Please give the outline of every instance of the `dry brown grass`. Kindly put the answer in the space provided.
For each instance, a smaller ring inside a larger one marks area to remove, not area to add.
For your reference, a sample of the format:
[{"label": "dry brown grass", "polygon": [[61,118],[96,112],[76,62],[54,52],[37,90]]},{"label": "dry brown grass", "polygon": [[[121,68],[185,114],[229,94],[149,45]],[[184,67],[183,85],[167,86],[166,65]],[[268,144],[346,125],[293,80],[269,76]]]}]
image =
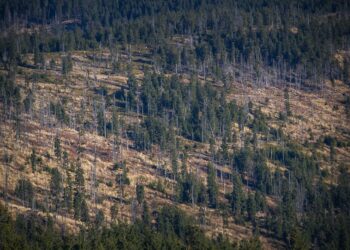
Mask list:
[{"label": "dry brown grass", "polygon": [[[46,115],[44,119],[51,122],[51,126],[41,126],[39,113],[46,110],[49,102],[67,99],[66,110],[71,117],[75,117],[79,112],[81,103],[91,104],[94,94],[93,87],[105,87],[110,94],[126,84],[127,80],[126,74],[108,75],[104,63],[93,65],[87,56],[87,52],[79,51],[73,53],[74,65],[73,72],[67,77],[62,77],[59,72],[60,54],[52,54],[46,55],[47,59],[53,58],[58,65],[56,69],[46,71],[50,78],[54,79],[54,83],[42,81],[35,83],[35,102],[34,109],[36,114],[31,121],[28,115],[23,116],[24,126],[20,140],[16,142],[12,123],[2,123],[0,128],[4,137],[1,144],[0,155],[6,152],[13,155],[14,159],[10,165],[9,183],[10,203],[14,213],[28,211],[12,196],[18,179],[24,177],[31,180],[36,190],[41,190],[37,195],[38,202],[44,202],[45,198],[49,196],[50,175],[43,170],[45,165],[49,168],[58,167],[64,175],[62,167],[54,157],[53,144],[55,136],[59,135],[63,149],[68,152],[69,160],[74,163],[77,159],[78,140],[79,136],[77,130],[60,125],[53,117]],[[281,129],[293,139],[300,143],[310,139],[311,132],[315,141],[321,136],[328,134],[343,140],[349,140],[349,134],[342,133],[349,130],[349,121],[345,115],[342,103],[344,93],[350,94],[349,87],[337,80],[333,85],[327,81],[321,93],[313,93],[291,88],[289,92],[292,114],[288,122]],[[135,188],[138,181],[146,185],[160,178],[165,185],[166,194],[145,188],[145,196],[153,210],[165,205],[175,205],[169,197],[173,194],[172,185],[173,181],[157,175],[154,166],[163,165],[170,170],[170,160],[165,154],[160,161],[155,147],[149,152],[142,153],[126,147],[133,143],[124,138],[121,144],[121,150],[117,155],[117,161],[125,160],[128,168],[131,185],[126,187],[124,199],[128,202],[119,205],[118,219],[127,221],[131,221],[131,200],[136,197]],[[94,152],[96,146],[96,170],[98,186],[96,193],[100,201],[96,204],[88,203],[89,207],[103,210],[106,217],[106,221],[110,221],[110,207],[117,202],[120,192],[115,182],[116,173],[113,169],[112,148],[112,139],[99,136],[91,132],[85,132],[81,138],[81,145],[84,150],[80,157],[85,174],[86,192],[90,191],[91,170],[94,165],[95,157]],[[277,115],[284,110],[284,94],[283,89],[271,86],[262,88],[244,87],[234,83],[233,91],[228,94],[228,99],[235,99],[240,105],[250,100],[257,106],[269,117],[269,125],[276,128],[281,125]],[[206,209],[206,216],[209,224],[203,227],[208,235],[212,236],[223,232],[233,240],[249,237],[253,232],[250,223],[242,226],[236,224],[232,216],[228,216],[228,225],[224,227],[222,217],[216,210]],[[205,170],[208,163],[209,144],[197,143],[197,148],[190,151],[188,162],[189,170],[198,173],[198,177],[206,182],[206,174]],[[43,159],[43,163],[34,174],[28,160],[33,147]],[[72,231],[77,230],[76,223],[71,214],[65,216],[57,214],[57,221],[64,221]],[[227,202],[223,195],[233,188],[227,179],[222,183],[219,179],[220,201]],[[346,148],[337,149],[337,156],[339,161],[350,163],[350,150]],[[183,204],[178,204],[184,211],[198,218],[199,214],[199,207]],[[140,64],[133,62],[134,72],[139,80],[144,76]],[[261,240],[266,248],[278,245],[274,240],[261,236]],[[91,105],[87,105],[87,109],[84,113],[84,121],[92,121],[92,114]],[[24,75],[20,74],[17,79],[25,93],[29,89],[24,83]],[[272,198],[268,196],[267,201],[268,206],[275,207],[277,202]],[[194,143],[180,137],[181,144],[192,147]],[[227,166],[217,166],[223,173],[230,173],[231,169]],[[138,117],[128,116],[127,123],[134,123],[138,121]],[[273,170],[282,167],[268,161],[268,167]],[[134,48],[133,52],[146,53],[148,48]],[[324,157],[329,153],[325,147],[319,151]],[[30,74],[37,70],[23,68],[23,72]],[[0,169],[0,180],[4,178],[4,165]],[[245,127],[243,133],[251,134],[250,128]],[[46,151],[52,156],[51,160],[45,158]],[[234,151],[240,144],[239,140],[236,145],[232,145]],[[234,124],[233,128],[238,134],[238,125]],[[126,63],[126,55],[121,55],[122,60]],[[103,56],[108,56],[108,51],[102,51]],[[188,83],[188,79],[184,77],[181,82]],[[3,181],[0,181],[0,186],[3,190]],[[28,61],[32,60],[32,56],[28,56]],[[220,140],[215,145],[219,148]]]}]

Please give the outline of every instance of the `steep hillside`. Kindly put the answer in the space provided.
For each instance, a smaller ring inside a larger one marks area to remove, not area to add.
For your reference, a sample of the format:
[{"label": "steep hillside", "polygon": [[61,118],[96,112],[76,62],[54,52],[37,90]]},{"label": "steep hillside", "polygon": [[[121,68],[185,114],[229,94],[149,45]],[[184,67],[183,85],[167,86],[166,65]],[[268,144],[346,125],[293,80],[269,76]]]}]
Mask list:
[{"label": "steep hillside", "polygon": [[283,1],[236,0],[118,1],[109,0],[63,1],[14,1],[0,1],[0,249],[15,248],[22,242],[29,248],[138,249],[350,249],[350,21],[350,4],[346,1],[293,0]]},{"label": "steep hillside", "polygon": [[[106,225],[115,220],[130,222],[142,215],[142,206],[136,202],[136,185],[143,185],[145,189],[144,199],[148,202],[152,212],[162,206],[171,204],[179,207],[196,218],[203,229],[210,235],[224,234],[232,241],[252,236],[255,227],[249,221],[243,223],[228,212],[231,200],[226,198],[232,191],[232,166],[237,169],[234,155],[247,145],[246,140],[257,140],[250,145],[256,149],[267,150],[293,143],[306,155],[317,155],[317,164],[328,182],[336,180],[337,171],[333,170],[340,163],[344,163],[348,168],[350,160],[348,119],[343,105],[344,97],[350,94],[350,89],[339,80],[334,83],[326,82],[325,87],[320,92],[312,92],[292,87],[288,88],[290,115],[286,116],[286,91],[279,86],[265,86],[257,87],[250,84],[245,86],[233,81],[225,92],[227,101],[234,101],[246,114],[246,122],[232,122],[232,138],[227,144],[228,161],[222,159],[223,144],[220,139],[210,143],[189,140],[180,135],[175,136],[180,158],[176,160],[179,166],[185,164],[186,171],[194,174],[195,178],[206,185],[208,162],[213,162],[216,170],[220,205],[222,209],[207,208],[198,202],[179,203],[179,188],[173,173],[173,157],[168,150],[163,150],[156,144],[145,150],[137,149],[131,135],[132,125],[142,123],[146,116],[139,112],[129,111],[121,105],[115,110],[110,103],[116,101],[116,93],[122,89],[129,89],[127,71],[132,72],[140,86],[144,80],[144,72],[147,67],[146,60],[136,47],[129,57],[131,61],[121,52],[121,64],[123,68],[116,74],[111,73],[111,66],[100,58],[109,56],[108,51],[71,53],[72,69],[66,76],[61,74],[62,62],[60,54],[45,54],[46,62],[55,61],[55,66],[44,69],[32,69],[28,66],[17,68],[16,82],[21,90],[21,102],[25,103],[30,97],[30,104],[26,112],[20,115],[20,129],[16,130],[16,120],[6,119],[1,123],[2,147],[2,155],[8,155],[10,159],[0,170],[1,179],[7,179],[7,202],[13,213],[24,212],[31,208],[39,214],[49,212],[59,224],[63,225],[74,232],[81,223],[74,219],[74,211],[65,207],[55,207],[52,189],[52,169],[58,169],[62,179],[60,199],[64,200],[64,191],[67,186],[67,178],[73,178],[79,163],[84,173],[86,197],[89,210],[89,217],[93,218],[98,211],[103,211]],[[261,232],[260,238],[267,249],[282,244],[271,237],[264,224],[269,212],[275,208],[279,199],[277,193],[266,194],[266,207],[255,215]],[[110,130],[113,113],[118,115],[120,125],[117,144],[114,137],[109,131],[105,137],[103,128],[99,132],[99,121],[96,105],[104,105],[105,128]],[[33,185],[35,199],[28,205],[15,192],[19,179],[29,180]],[[243,173],[243,191],[246,195],[255,193],[257,184],[255,180],[249,186],[249,179],[256,175],[248,168]],[[266,164],[272,174],[278,169],[284,172],[288,171],[283,163],[274,159],[271,152],[267,152]],[[324,143],[324,135],[335,139],[342,146],[335,146],[333,164],[329,163],[329,146]],[[123,176],[123,171],[118,164],[126,167],[130,185],[119,185],[117,176]],[[181,84],[188,85],[190,80],[181,75]],[[117,214],[115,218],[111,212],[112,205],[117,206]],[[256,130],[253,124],[256,119],[263,128]],[[28,65],[32,64],[32,55],[26,55]],[[1,188],[5,191],[5,182],[1,182]],[[33,165],[33,149],[36,157]],[[272,130],[280,131],[274,136]],[[219,91],[224,86],[216,86]],[[186,160],[182,157],[186,153]]]}]

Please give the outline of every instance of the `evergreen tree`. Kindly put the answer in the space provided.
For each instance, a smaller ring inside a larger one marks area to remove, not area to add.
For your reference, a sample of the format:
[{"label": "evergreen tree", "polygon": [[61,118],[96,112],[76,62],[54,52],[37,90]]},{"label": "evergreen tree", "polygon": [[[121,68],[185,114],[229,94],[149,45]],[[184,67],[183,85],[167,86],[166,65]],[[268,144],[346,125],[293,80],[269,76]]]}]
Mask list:
[{"label": "evergreen tree", "polygon": [[143,201],[143,206],[142,217],[142,221],[144,225],[149,226],[151,223],[151,219],[150,217],[148,205],[146,201]]},{"label": "evergreen tree", "polygon": [[67,151],[63,151],[62,158],[62,168],[66,171],[68,171],[69,162],[68,155]]},{"label": "evergreen tree", "polygon": [[61,158],[61,144],[60,139],[56,136],[54,140],[54,150],[55,156],[58,157],[56,158],[60,160]]},{"label": "evergreen tree", "polygon": [[311,245],[308,239],[307,240],[307,235],[305,234],[301,228],[294,228],[291,235],[291,249],[296,250],[311,249]]},{"label": "evergreen tree", "polygon": [[144,198],[144,186],[139,184],[137,184],[136,187],[136,194],[138,203],[141,204],[143,202]]},{"label": "evergreen tree", "polygon": [[224,136],[222,140],[221,149],[222,160],[224,164],[228,161],[229,157],[228,147],[227,140],[226,136]]},{"label": "evergreen tree", "polygon": [[32,113],[33,104],[35,100],[34,101],[34,96],[32,90],[31,91],[30,89],[28,94],[23,101],[24,108],[25,112],[30,113]]},{"label": "evergreen tree", "polygon": [[84,172],[81,166],[80,160],[78,160],[76,164],[75,171],[75,184],[77,191],[82,192],[84,192],[85,191],[85,187]]},{"label": "evergreen tree", "polygon": [[118,214],[118,207],[117,203],[115,203],[111,206],[110,210],[110,214],[112,222],[113,223],[115,222]]},{"label": "evergreen tree", "polygon": [[79,192],[76,192],[74,196],[73,207],[74,205],[74,218],[80,220],[84,222],[88,222],[89,220],[89,213],[87,205],[85,198],[83,194]]},{"label": "evergreen tree", "polygon": [[73,65],[71,57],[71,56],[70,52],[68,55],[64,56],[63,55],[61,60],[62,70],[62,74],[64,75],[68,75],[73,69]]},{"label": "evergreen tree", "polygon": [[81,220],[85,222],[89,222],[89,213],[87,204],[85,200],[85,190],[84,173],[82,167],[81,169],[80,161],[78,160],[76,165],[75,174],[75,190],[73,202],[74,212],[74,217]]},{"label": "evergreen tree", "polygon": [[244,200],[244,197],[242,189],[242,183],[240,175],[236,173],[234,173],[232,177],[233,179],[233,190],[231,196],[231,208],[233,213],[237,220],[241,220],[240,219],[242,212],[242,208]]},{"label": "evergreen tree", "polygon": [[336,159],[336,149],[335,151],[336,142],[335,140],[331,140],[330,147],[330,154],[329,158],[331,163],[333,163]]},{"label": "evergreen tree", "polygon": [[64,202],[65,206],[69,212],[71,210],[73,206],[72,201],[73,203],[73,184],[70,172],[68,171],[66,171],[66,185],[64,189]]},{"label": "evergreen tree", "polygon": [[207,186],[208,192],[208,196],[209,206],[213,208],[216,208],[217,206],[218,192],[218,187],[216,181],[216,171],[211,162],[210,164],[209,162],[208,167]]},{"label": "evergreen tree", "polygon": [[40,52],[39,49],[35,49],[34,54],[34,65],[38,68],[44,68],[45,66],[45,59],[43,53]]},{"label": "evergreen tree", "polygon": [[33,147],[32,152],[30,156],[30,161],[33,173],[34,172],[36,171],[37,161],[38,161],[37,159],[36,152],[36,151]]},{"label": "evergreen tree", "polygon": [[249,193],[247,201],[247,210],[248,218],[249,220],[254,222],[255,221],[256,207],[255,197],[250,193]]},{"label": "evergreen tree", "polygon": [[55,211],[57,211],[60,206],[61,201],[62,187],[62,178],[61,174],[57,168],[53,168],[51,171],[50,191],[51,192],[52,200],[53,203],[55,207]]},{"label": "evergreen tree", "polygon": [[138,84],[135,77],[131,72],[129,75],[129,77],[127,83],[127,84],[129,88],[127,97],[128,105],[130,110],[136,110],[137,106],[137,101],[138,103],[137,96]]},{"label": "evergreen tree", "polygon": [[187,203],[191,202],[193,206],[197,202],[201,203],[205,203],[206,201],[206,196],[207,191],[203,184],[199,181],[193,173],[188,173],[186,172],[182,178],[178,180],[178,201]]},{"label": "evergreen tree", "polygon": [[130,180],[127,175],[128,171],[128,170],[124,163],[122,167],[122,173],[118,173],[116,177],[116,184],[120,187],[121,191],[121,194],[123,198],[124,196],[124,189],[126,185],[130,185]]},{"label": "evergreen tree", "polygon": [[23,201],[26,206],[31,206],[34,196],[34,189],[32,183],[28,180],[24,179],[20,179],[17,183],[15,189],[15,195]]},{"label": "evergreen tree", "polygon": [[172,171],[174,176],[174,180],[177,180],[178,174],[178,156],[176,148],[175,147],[177,146],[172,146],[171,153],[171,161]]},{"label": "evergreen tree", "polygon": [[95,219],[95,228],[99,229],[103,224],[105,219],[105,217],[103,211],[100,209],[99,209],[96,214]]},{"label": "evergreen tree", "polygon": [[291,116],[290,101],[289,96],[289,92],[288,88],[285,88],[284,92],[285,106],[287,116]]}]

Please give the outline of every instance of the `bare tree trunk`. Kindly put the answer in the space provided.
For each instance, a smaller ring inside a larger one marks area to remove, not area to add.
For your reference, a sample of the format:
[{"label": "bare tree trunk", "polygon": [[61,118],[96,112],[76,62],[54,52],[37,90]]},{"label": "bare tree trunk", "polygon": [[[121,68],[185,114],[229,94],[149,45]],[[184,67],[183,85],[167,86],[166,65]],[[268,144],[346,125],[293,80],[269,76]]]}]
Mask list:
[{"label": "bare tree trunk", "polygon": [[9,172],[8,174],[9,170],[9,164],[7,161],[4,165],[5,169],[4,182],[4,198],[6,206],[7,208],[8,204],[8,193],[7,195],[8,189],[8,178]]}]

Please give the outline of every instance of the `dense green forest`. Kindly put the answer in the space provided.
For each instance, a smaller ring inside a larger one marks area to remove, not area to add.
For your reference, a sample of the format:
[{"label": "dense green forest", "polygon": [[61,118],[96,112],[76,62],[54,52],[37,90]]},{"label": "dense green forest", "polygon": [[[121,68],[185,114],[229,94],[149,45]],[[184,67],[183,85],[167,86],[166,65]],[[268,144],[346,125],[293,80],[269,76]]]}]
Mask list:
[{"label": "dense green forest", "polygon": [[[350,5],[348,1],[318,0],[271,0],[178,0],[170,1],[54,0],[0,1],[0,125],[13,130],[16,142],[22,140],[35,119],[39,127],[55,130],[51,142],[44,145],[54,153],[42,153],[33,145],[25,163],[30,174],[45,173],[51,178],[47,187],[41,188],[20,173],[12,193],[7,190],[8,172],[14,160],[9,147],[2,145],[1,159],[4,189],[1,193],[5,204],[11,199],[30,211],[13,219],[6,206],[0,206],[0,249],[145,249],[261,249],[260,235],[276,240],[286,249],[350,249],[350,178],[348,163],[337,159],[337,152],[349,150],[350,141],[324,134],[315,140],[311,132],[305,141],[297,141],[284,131],[287,125],[300,118],[292,112],[290,92],[292,88],[318,93],[329,79],[334,86],[336,79],[350,86],[350,59],[344,56],[341,66],[334,56],[350,49]],[[80,140],[87,132],[112,142],[110,150],[113,179],[106,184],[116,190],[109,216],[95,207],[102,198],[95,194],[98,145],[88,149]],[[169,160],[170,169],[160,164],[154,167],[158,180],[146,184],[136,183],[134,197],[128,199],[125,193],[134,181],[129,176],[130,164],[114,155],[126,144],[128,149],[148,155],[156,153]],[[266,113],[246,96],[243,104],[230,96],[235,90],[231,82],[239,82],[244,90],[249,83],[255,87],[274,85],[283,90],[282,111],[275,117]],[[232,216],[234,224],[252,229],[253,238],[234,242],[222,234],[211,238],[205,235],[206,208],[219,213],[224,228]],[[88,77],[73,82],[74,64],[80,63],[76,51],[85,51],[85,63],[104,70],[107,76],[124,76],[127,83],[111,91],[112,80],[92,80]],[[75,235],[54,222],[54,213],[76,220],[80,231]],[[150,201],[145,198],[146,189],[166,197],[172,204],[161,208],[149,207]],[[63,87],[71,87],[84,80],[84,93],[78,103],[71,97],[62,97]],[[75,153],[68,150],[60,130],[65,128],[78,133]],[[124,203],[132,209],[131,224],[117,220],[118,204]],[[55,98],[40,99],[40,81],[57,87]],[[189,156],[197,153],[207,163],[204,167],[190,166]],[[200,215],[195,218],[178,209],[177,205],[197,207]],[[94,163],[88,179],[83,159],[83,153],[89,153]],[[350,113],[350,98],[345,93],[341,104],[348,117]],[[136,59],[141,65],[142,77],[135,74]],[[222,192],[226,180],[233,187]],[[60,63],[53,59],[52,54],[60,56]],[[45,200],[36,198],[46,192]],[[205,172],[205,179],[200,177],[199,171]],[[209,150],[198,150],[204,144]],[[57,167],[49,167],[47,162],[54,163]],[[324,148],[328,156],[320,154]],[[171,183],[167,186],[161,177]],[[108,51],[108,57],[100,51]]]},{"label": "dense green forest", "polygon": [[[224,81],[228,77],[234,78],[246,71],[257,83],[276,78],[268,75],[279,75],[274,81],[283,80],[292,84],[303,84],[306,79],[320,80],[325,76],[332,79],[339,78],[347,79],[348,67],[339,68],[331,57],[338,50],[347,50],[349,42],[350,26],[348,21],[349,5],[348,1],[331,1],[312,0],[296,1],[292,0],[276,1],[229,1],[221,0],[137,1],[23,1],[1,1],[0,6],[0,27],[7,30],[2,37],[2,62],[9,63],[13,60],[22,61],[18,53],[35,52],[39,55],[44,52],[79,50],[97,48],[102,45],[115,51],[115,45],[144,44],[152,48],[152,52],[149,56],[153,58],[155,66],[163,71],[198,72]],[[185,39],[186,44],[175,41],[168,43],[174,37]],[[32,32],[25,34],[20,30],[32,27]],[[35,28],[38,24],[45,28]]]},{"label": "dense green forest", "polygon": [[171,207],[164,207],[159,213],[156,225],[151,225],[148,219],[150,215],[143,216],[143,220],[135,222],[133,225],[123,224],[115,224],[108,228],[101,226],[96,222],[86,229],[81,230],[79,235],[72,235],[62,234],[54,225],[52,218],[48,217],[44,219],[33,214],[17,216],[16,220],[13,220],[6,209],[0,205],[0,248],[5,249],[111,249],[218,249],[238,249],[242,250],[255,249],[261,249],[261,244],[257,238],[253,238],[233,244],[221,235],[217,238],[212,240],[206,237],[202,231],[191,223],[191,219],[179,210]]}]

